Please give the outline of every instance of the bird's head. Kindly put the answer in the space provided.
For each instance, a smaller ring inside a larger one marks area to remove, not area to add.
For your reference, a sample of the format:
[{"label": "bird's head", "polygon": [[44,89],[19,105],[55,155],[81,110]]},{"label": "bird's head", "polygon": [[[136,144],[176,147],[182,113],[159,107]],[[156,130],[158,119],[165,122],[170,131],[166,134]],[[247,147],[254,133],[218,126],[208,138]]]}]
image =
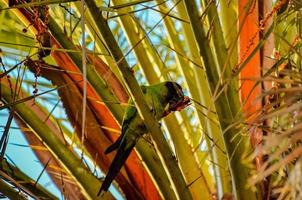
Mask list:
[{"label": "bird's head", "polygon": [[169,81],[168,80],[165,84],[165,86],[167,89],[167,93],[166,102],[168,102],[168,105],[164,115],[165,116],[171,112],[174,111],[179,111],[189,105],[190,99],[189,97],[185,96],[181,87],[178,83]]}]

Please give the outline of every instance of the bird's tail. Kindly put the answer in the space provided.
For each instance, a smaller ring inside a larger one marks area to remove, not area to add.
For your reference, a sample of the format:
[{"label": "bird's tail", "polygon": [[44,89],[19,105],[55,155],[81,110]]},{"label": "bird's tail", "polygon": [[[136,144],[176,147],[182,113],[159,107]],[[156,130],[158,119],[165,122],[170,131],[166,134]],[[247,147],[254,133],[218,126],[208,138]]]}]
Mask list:
[{"label": "bird's tail", "polygon": [[107,154],[119,148],[120,144],[122,139],[121,140],[122,136],[120,136],[113,144],[106,148],[105,152],[103,153]]},{"label": "bird's tail", "polygon": [[129,146],[125,144],[122,144],[118,150],[106,176],[99,191],[97,195],[99,196],[100,195],[102,191],[107,191],[115,177],[116,177],[122,167],[129,156],[135,145],[135,143],[134,143]]}]

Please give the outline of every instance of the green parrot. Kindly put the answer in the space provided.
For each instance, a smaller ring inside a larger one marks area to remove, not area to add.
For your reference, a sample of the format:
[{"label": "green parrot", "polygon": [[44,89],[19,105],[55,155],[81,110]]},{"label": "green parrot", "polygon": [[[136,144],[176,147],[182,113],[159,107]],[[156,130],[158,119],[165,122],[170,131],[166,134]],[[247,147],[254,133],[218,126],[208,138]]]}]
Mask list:
[{"label": "green parrot", "polygon": [[[117,149],[117,152],[107,174],[99,191],[98,196],[100,195],[102,191],[107,191],[111,183],[119,172],[121,168],[124,164],[131,152],[135,146],[139,138],[148,132],[148,131],[135,106],[133,100],[130,99],[124,115],[120,137],[110,146],[105,150],[105,155]],[[181,86],[175,82],[168,81],[149,86],[141,86],[145,99],[155,118],[159,120],[167,115],[173,111],[178,111],[184,108],[188,105],[189,101],[189,97],[184,96]]]}]

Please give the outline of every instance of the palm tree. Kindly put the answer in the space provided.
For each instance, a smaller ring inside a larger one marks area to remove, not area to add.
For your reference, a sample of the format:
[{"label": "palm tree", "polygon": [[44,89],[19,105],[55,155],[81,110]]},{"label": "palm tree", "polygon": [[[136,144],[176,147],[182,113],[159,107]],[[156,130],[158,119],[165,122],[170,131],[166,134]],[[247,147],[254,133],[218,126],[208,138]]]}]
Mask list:
[{"label": "palm tree", "polygon": [[[301,76],[301,2],[296,0],[262,1],[250,0],[237,1],[143,0],[130,1],[56,0],[33,1],[17,0],[1,0],[1,41],[1,112],[5,113],[0,119],[3,130],[0,142],[0,193],[12,199],[59,199],[50,190],[39,182],[41,176],[46,173],[59,190],[62,197],[68,199],[237,199],[300,198],[301,181],[297,178],[301,169],[301,125],[300,120],[301,96],[300,92]],[[96,196],[115,154],[105,154],[104,150],[118,138],[128,98],[132,98],[150,134],[140,139],[109,191],[102,196]],[[167,80],[177,81],[191,98],[191,105],[182,111],[170,114],[158,123],[144,100],[140,85],[153,84]],[[8,156],[8,146],[19,147],[11,133],[15,123],[27,141],[26,146],[31,148],[43,167],[36,178],[24,172],[23,167],[32,165],[33,161],[17,165],[13,161],[22,155]]]}]

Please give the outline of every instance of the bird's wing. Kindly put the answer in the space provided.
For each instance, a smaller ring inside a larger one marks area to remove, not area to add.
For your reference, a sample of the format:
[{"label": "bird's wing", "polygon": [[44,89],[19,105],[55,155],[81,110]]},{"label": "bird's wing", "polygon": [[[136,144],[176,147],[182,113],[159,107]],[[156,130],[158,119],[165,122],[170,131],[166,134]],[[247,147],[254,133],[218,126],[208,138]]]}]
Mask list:
[{"label": "bird's wing", "polygon": [[[131,98],[128,102],[128,107],[126,108],[123,120],[122,128],[121,133],[122,133],[121,137],[123,137],[123,136],[128,128],[128,127],[132,120],[136,117],[138,113],[134,103],[132,99]],[[147,87],[145,86],[141,86],[141,88],[144,94],[146,93],[147,89]]]},{"label": "bird's wing", "polygon": [[[137,110],[134,104],[133,100],[130,99],[128,102],[128,105],[126,109],[124,114],[123,121],[122,125],[121,134],[117,140],[105,150],[105,154],[107,154],[119,148],[120,144],[129,125],[133,119],[138,113],[137,114]],[[145,86],[141,86],[141,88],[144,94],[147,92],[147,87]]]},{"label": "bird's wing", "polygon": [[131,122],[136,116],[138,114],[137,111],[137,110],[132,100],[131,101],[130,99],[129,104],[125,111],[122,127],[121,131],[122,135],[121,136],[125,133],[128,127]]},{"label": "bird's wing", "polygon": [[117,140],[105,150],[105,154],[107,154],[119,148],[120,145],[125,133],[128,128],[129,125],[133,119],[137,114],[137,110],[135,106],[134,105],[132,100],[129,100],[128,105],[128,106],[125,111],[122,127],[121,132],[121,134]]}]

